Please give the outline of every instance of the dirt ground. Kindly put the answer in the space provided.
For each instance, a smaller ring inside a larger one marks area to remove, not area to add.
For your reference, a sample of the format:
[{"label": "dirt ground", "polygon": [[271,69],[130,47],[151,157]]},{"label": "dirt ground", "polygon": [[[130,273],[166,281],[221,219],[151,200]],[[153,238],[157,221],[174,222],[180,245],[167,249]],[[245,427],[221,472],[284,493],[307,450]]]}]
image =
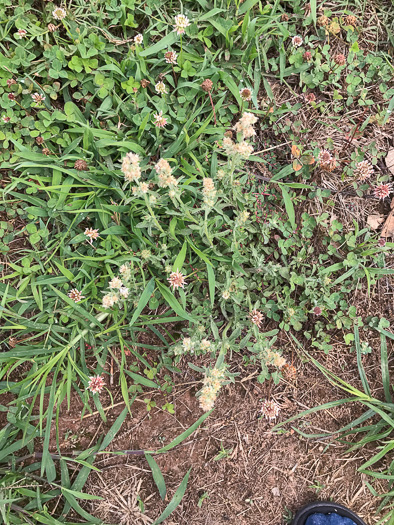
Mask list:
[{"label": "dirt ground", "polygon": [[[287,523],[300,505],[315,500],[334,500],[350,507],[370,524],[379,520],[374,514],[380,501],[373,497],[365,483],[366,479],[356,469],[374,453],[373,448],[344,455],[347,446],[334,441],[330,436],[320,439],[305,439],[288,425],[279,432],[272,432],[274,425],[304,410],[345,396],[331,385],[313,365],[297,352],[285,333],[281,333],[282,344],[287,350],[287,358],[297,368],[297,379],[275,385],[271,382],[257,383],[258,370],[234,361],[232,372],[240,372],[235,384],[229,385],[222,390],[213,413],[187,440],[165,454],[155,456],[167,486],[167,500],[161,501],[148,464],[143,455],[100,456],[94,464],[101,470],[91,474],[85,487],[86,491],[102,497],[101,501],[86,501],[86,508],[105,523],[127,525],[149,523],[163,511],[188,470],[192,468],[186,493],[177,509],[164,523],[169,525],[194,524],[216,524],[263,525]],[[183,362],[182,375],[173,375],[174,391],[166,396],[148,391],[138,397],[132,406],[132,417],[128,416],[119,433],[112,442],[108,450],[155,450],[167,444],[193,424],[203,414],[195,397],[201,378]],[[101,401],[109,420],[104,424],[97,413],[80,418],[81,408],[76,398],[71,412],[63,411],[60,420],[61,450],[65,455],[73,449],[85,448],[108,430],[124,407],[119,387],[113,387],[113,406],[108,394],[102,395]],[[362,414],[362,406],[347,404],[297,421],[293,425],[304,432],[316,434],[335,431]],[[320,354],[320,362],[355,386],[360,386],[355,355],[339,341],[328,356]],[[276,422],[261,419],[261,401],[267,398],[274,398],[281,408]],[[367,372],[379,366],[379,339],[370,343],[375,351],[364,359]],[[167,402],[173,403],[175,414],[170,414],[160,408]],[[145,398],[152,398],[157,406],[147,413]],[[373,386],[375,395],[380,396],[380,386],[378,382]],[[217,457],[221,449],[228,451],[221,460]]]}]

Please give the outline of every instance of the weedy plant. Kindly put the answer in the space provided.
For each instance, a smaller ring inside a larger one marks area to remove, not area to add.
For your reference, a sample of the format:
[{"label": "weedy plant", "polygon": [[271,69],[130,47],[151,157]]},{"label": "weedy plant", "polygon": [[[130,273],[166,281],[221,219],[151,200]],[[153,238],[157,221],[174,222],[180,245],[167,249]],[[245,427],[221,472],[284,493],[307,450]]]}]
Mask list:
[{"label": "weedy plant", "polygon": [[[2,172],[0,214],[0,247],[3,253],[0,309],[4,347],[0,355],[1,394],[12,394],[15,421],[23,415],[31,426],[17,426],[23,435],[20,447],[34,431],[43,439],[40,478],[47,479],[49,494],[57,473],[49,448],[51,427],[64,406],[70,407],[75,395],[83,401],[82,415],[97,410],[105,422],[107,416],[100,400],[104,391],[112,395],[111,379],[121,391],[128,412],[144,387],[170,392],[169,372],[177,372],[185,360],[201,374],[200,407],[210,412],[222,386],[236,377],[230,371],[233,354],[240,353],[245,364],[260,366],[258,380],[278,382],[290,366],[277,338],[279,330],[302,332],[316,349],[330,351],[330,330],[343,329],[346,344],[352,344],[351,324],[359,315],[349,297],[365,285],[369,293],[379,278],[394,273],[385,262],[392,243],[381,244],[368,228],[347,228],[331,214],[331,190],[318,185],[322,172],[353,188],[355,194],[385,201],[391,192],[389,175],[378,170],[379,147],[362,148],[352,143],[372,123],[382,127],[389,121],[394,101],[388,82],[393,69],[384,50],[363,54],[357,20],[349,11],[318,13],[316,1],[305,7],[297,0],[291,1],[291,17],[279,3],[263,5],[255,0],[175,3],[132,0],[61,6],[47,1],[40,11],[30,0],[14,7],[6,1],[0,8],[0,91],[1,103],[0,158]],[[333,140],[309,140],[298,112],[315,111],[313,119],[324,118],[328,107],[318,96],[331,86],[336,124],[356,102],[365,114],[352,121],[346,148],[339,152]],[[61,487],[81,492],[83,485],[60,483],[55,495],[71,495]],[[277,93],[279,85],[297,95],[290,99]],[[316,214],[305,205],[315,201],[321,206]],[[146,397],[147,410],[155,409],[155,400]],[[38,495],[34,504],[46,520]],[[173,411],[172,403],[166,402],[162,410]],[[10,475],[23,479],[17,469]],[[297,77],[298,87],[288,82]]]}]

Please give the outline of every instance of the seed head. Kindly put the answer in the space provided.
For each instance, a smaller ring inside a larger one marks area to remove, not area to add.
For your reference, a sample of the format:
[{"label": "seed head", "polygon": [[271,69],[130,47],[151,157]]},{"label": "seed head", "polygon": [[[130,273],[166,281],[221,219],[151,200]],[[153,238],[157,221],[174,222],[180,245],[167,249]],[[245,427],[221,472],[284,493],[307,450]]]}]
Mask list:
[{"label": "seed head", "polygon": [[283,13],[281,16],[281,21],[285,22],[289,20],[289,15],[287,13]]},{"label": "seed head", "polygon": [[322,314],[322,310],[321,307],[317,306],[313,308],[313,313],[318,316],[320,316]]},{"label": "seed head", "polygon": [[255,309],[249,314],[251,322],[257,326],[259,329],[263,320],[263,314],[259,311]]},{"label": "seed head", "polygon": [[166,63],[172,64],[175,65],[177,64],[177,53],[173,51],[167,51],[164,56],[165,56],[165,59]]},{"label": "seed head", "polygon": [[178,288],[184,288],[185,284],[186,284],[185,277],[182,273],[177,270],[176,272],[172,272],[167,280],[170,284],[174,291]]},{"label": "seed head", "polygon": [[244,88],[240,90],[240,95],[242,99],[242,100],[246,101],[250,101],[252,98],[252,91],[248,88]]},{"label": "seed head", "polygon": [[349,15],[345,17],[345,22],[347,25],[356,26],[357,24],[357,18],[353,15]]},{"label": "seed head", "polygon": [[49,25],[48,23],[48,27],[47,25],[49,31],[52,32],[54,32],[57,28],[58,27],[53,24],[51,22]]},{"label": "seed head", "polygon": [[96,393],[100,393],[104,387],[105,383],[103,378],[99,375],[95,376],[89,377],[88,389],[94,394]]},{"label": "seed head", "polygon": [[314,93],[309,93],[305,95],[305,99],[310,103],[314,102],[316,101],[316,97]]},{"label": "seed head", "polygon": [[304,60],[306,60],[308,62],[312,60],[312,53],[310,51],[306,51],[303,55]]},{"label": "seed head", "polygon": [[374,169],[372,165],[369,161],[365,160],[358,163],[357,164],[354,170],[354,175],[358,180],[363,181],[371,177],[371,176],[374,172]]},{"label": "seed head", "polygon": [[48,148],[44,148],[43,147],[42,152],[45,156],[49,156],[51,153],[51,152]]},{"label": "seed head", "polygon": [[16,80],[12,78],[11,79],[7,79],[7,85],[9,88],[12,84],[13,85],[17,84]]},{"label": "seed head", "polygon": [[289,381],[295,381],[297,377],[297,370],[294,366],[290,364],[286,364],[281,370],[283,377]]},{"label": "seed head", "polygon": [[272,400],[264,400],[262,404],[261,411],[264,417],[268,420],[276,419],[279,413],[280,409],[279,405],[274,401]]},{"label": "seed head", "polygon": [[337,65],[342,66],[346,64],[346,59],[345,55],[341,54],[336,54],[334,58],[334,61]]},{"label": "seed head", "polygon": [[150,81],[146,79],[142,79],[140,83],[141,83],[142,88],[147,88],[147,87],[150,83]]},{"label": "seed head", "polygon": [[68,297],[74,301],[76,303],[80,302],[86,296],[82,296],[82,293],[75,288],[75,289],[70,290],[68,293]]},{"label": "seed head", "polygon": [[40,136],[36,138],[36,142],[38,145],[42,145],[44,142],[44,141],[43,137]]},{"label": "seed head", "polygon": [[209,79],[207,79],[202,82],[201,87],[203,90],[204,91],[208,93],[211,92],[211,91],[213,87],[213,82]]},{"label": "seed head", "polygon": [[332,155],[331,154],[328,150],[323,149],[321,150],[320,151],[318,157],[318,162],[320,163],[321,167],[325,168],[329,167],[333,159]]},{"label": "seed head", "polygon": [[326,27],[328,26],[330,22],[329,18],[323,15],[317,19],[317,24],[321,27]]},{"label": "seed head", "polygon": [[377,198],[382,200],[388,197],[392,191],[392,185],[390,184],[385,184],[383,183],[374,188],[374,196]]},{"label": "seed head", "polygon": [[74,168],[79,171],[87,171],[88,169],[88,165],[86,161],[82,159],[77,159],[74,164]]}]

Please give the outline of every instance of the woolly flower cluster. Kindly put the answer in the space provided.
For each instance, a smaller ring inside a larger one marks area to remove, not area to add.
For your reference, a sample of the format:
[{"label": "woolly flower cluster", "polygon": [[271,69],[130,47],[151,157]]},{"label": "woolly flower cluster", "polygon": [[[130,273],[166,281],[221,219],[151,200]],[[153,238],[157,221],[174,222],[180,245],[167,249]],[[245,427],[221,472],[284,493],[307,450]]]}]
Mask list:
[{"label": "woolly flower cluster", "polygon": [[129,282],[131,278],[131,270],[130,265],[126,263],[121,266],[119,270],[119,276],[115,276],[109,283],[109,287],[111,291],[104,296],[102,300],[102,305],[104,308],[108,308],[112,307],[116,304],[122,299],[128,299],[130,291],[129,286]]},{"label": "woolly flower cluster", "polygon": [[213,207],[215,203],[216,191],[213,180],[212,178],[205,177],[203,180],[203,189],[202,191],[204,199],[204,204],[209,207]]},{"label": "woolly flower cluster", "polygon": [[186,354],[197,355],[201,355],[206,353],[209,351],[213,350],[213,346],[211,342],[207,339],[203,339],[200,341],[194,340],[190,337],[185,337],[182,342],[182,344],[176,345],[173,349],[174,355],[182,355]]},{"label": "woolly flower cluster", "polygon": [[205,412],[211,410],[214,406],[218,393],[224,382],[226,377],[225,375],[225,371],[226,370],[222,369],[215,368],[209,371],[208,371],[203,381],[204,385],[201,391],[199,400],[200,402],[200,406]]},{"label": "woolly flower cluster", "polygon": [[139,165],[140,161],[140,156],[129,151],[122,161],[122,166],[121,171],[122,171],[127,182],[138,182],[141,176],[141,170]]},{"label": "woolly flower cluster", "polygon": [[169,195],[172,199],[176,194],[176,189],[178,185],[178,181],[172,174],[172,169],[170,165],[166,159],[160,159],[157,163],[154,168],[158,176],[158,186],[162,188],[170,188]]},{"label": "woolly flower cluster", "polygon": [[234,128],[236,132],[242,134],[242,139],[240,142],[234,143],[232,139],[228,136],[224,137],[223,142],[223,147],[227,155],[237,155],[242,158],[248,158],[253,152],[253,146],[244,140],[253,137],[256,133],[253,126],[257,121],[257,117],[251,113],[245,112],[242,116],[240,120],[235,124]]}]

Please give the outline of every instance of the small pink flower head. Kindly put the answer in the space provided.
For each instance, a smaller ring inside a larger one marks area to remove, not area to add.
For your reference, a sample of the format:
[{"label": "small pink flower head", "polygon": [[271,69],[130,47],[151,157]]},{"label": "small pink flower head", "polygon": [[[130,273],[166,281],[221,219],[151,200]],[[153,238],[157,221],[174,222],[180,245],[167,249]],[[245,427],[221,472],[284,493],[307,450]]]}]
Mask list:
[{"label": "small pink flower head", "polygon": [[364,161],[358,162],[354,170],[354,175],[358,180],[363,181],[364,181],[372,176],[371,175],[374,173],[374,169],[372,165],[369,161],[365,160]]},{"label": "small pink flower head", "polygon": [[276,418],[278,416],[280,409],[279,405],[274,401],[272,400],[264,400],[262,404],[261,411],[264,416],[267,420],[271,420]]},{"label": "small pink flower head", "polygon": [[89,377],[89,382],[87,387],[93,394],[101,392],[105,385],[104,379],[99,375],[95,376],[93,376]]},{"label": "small pink flower head", "polygon": [[386,239],[383,237],[381,237],[378,242],[378,244],[380,247],[384,247],[386,244]]},{"label": "small pink flower head", "polygon": [[244,88],[240,90],[240,95],[242,99],[242,100],[246,101],[250,101],[252,98],[252,91],[248,88]]},{"label": "small pink flower head", "polygon": [[300,47],[303,43],[303,38],[297,35],[292,38],[292,45],[295,47]]},{"label": "small pink flower head", "polygon": [[161,110],[159,113],[154,115],[155,120],[154,123],[156,127],[161,128],[165,127],[167,124],[167,118],[163,116],[163,112]]},{"label": "small pink flower head", "polygon": [[137,34],[134,38],[134,43],[138,45],[141,45],[143,42],[143,35],[141,34]]},{"label": "small pink flower head", "polygon": [[318,161],[322,166],[326,166],[330,164],[332,160],[332,156],[330,152],[327,150],[323,149],[321,150],[320,151],[318,157]]},{"label": "small pink flower head", "polygon": [[23,38],[27,35],[27,31],[23,29],[19,29],[17,33],[19,37],[19,38]]},{"label": "small pink flower head", "polygon": [[257,326],[258,327],[260,327],[263,320],[263,314],[259,311],[255,309],[249,314],[251,322]]},{"label": "small pink flower head", "polygon": [[40,94],[36,92],[37,93],[33,93],[31,96],[34,102],[39,103],[43,102],[45,100],[45,96]]},{"label": "small pink flower head", "polygon": [[155,88],[156,92],[159,94],[168,94],[168,90],[167,92],[166,87],[164,83],[165,82],[160,81],[156,83]]},{"label": "small pink flower head", "polygon": [[174,291],[178,288],[184,288],[185,284],[186,284],[185,277],[182,273],[177,270],[176,272],[172,272],[167,280],[170,284]]},{"label": "small pink flower head", "polygon": [[165,56],[165,59],[166,63],[176,65],[177,63],[177,53],[173,51],[167,51],[164,56]]},{"label": "small pink flower head", "polygon": [[3,115],[2,118],[3,123],[7,124],[8,123],[10,122],[11,118],[9,116]]},{"label": "small pink flower head", "polygon": [[182,14],[175,16],[174,32],[175,30],[179,36],[185,33],[185,29],[190,25],[190,22],[188,18]]},{"label": "small pink flower head", "polygon": [[99,236],[99,231],[98,229],[86,228],[84,234],[85,236],[89,238],[90,242],[98,238]]},{"label": "small pink flower head", "polygon": [[322,309],[318,306],[317,306],[313,308],[313,313],[318,316],[322,314]]},{"label": "small pink flower head", "polygon": [[68,292],[68,297],[74,301],[76,303],[80,302],[86,296],[82,296],[82,293],[76,289],[73,289]]},{"label": "small pink flower head", "polygon": [[60,20],[64,19],[66,16],[66,10],[60,7],[57,7],[53,10],[52,15],[55,19]]},{"label": "small pink flower head", "polygon": [[378,186],[374,188],[374,196],[377,198],[382,200],[388,197],[392,192],[392,188],[391,184],[385,184],[383,183]]}]

